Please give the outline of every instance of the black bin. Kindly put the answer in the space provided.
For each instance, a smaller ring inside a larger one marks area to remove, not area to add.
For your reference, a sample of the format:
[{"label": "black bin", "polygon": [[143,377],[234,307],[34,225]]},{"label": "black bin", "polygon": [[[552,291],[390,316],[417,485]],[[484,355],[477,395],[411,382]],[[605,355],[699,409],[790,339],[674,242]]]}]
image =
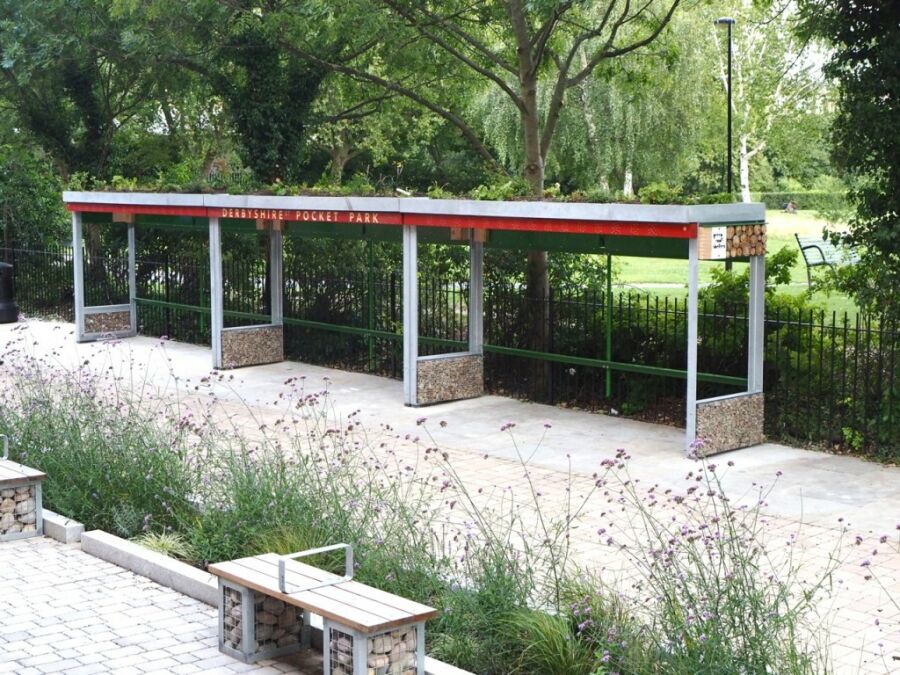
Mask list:
[{"label": "black bin", "polygon": [[18,321],[19,309],[14,299],[13,282],[13,266],[7,263],[0,262],[0,323],[12,323]]}]

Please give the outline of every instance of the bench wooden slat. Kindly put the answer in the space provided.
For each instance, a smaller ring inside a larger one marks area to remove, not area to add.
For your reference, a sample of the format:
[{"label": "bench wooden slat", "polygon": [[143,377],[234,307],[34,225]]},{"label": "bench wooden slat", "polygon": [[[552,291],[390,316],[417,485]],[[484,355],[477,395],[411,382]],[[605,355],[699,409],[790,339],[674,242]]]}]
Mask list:
[{"label": "bench wooden slat", "polygon": [[[397,609],[406,612],[411,615],[421,615],[431,612],[433,616],[438,613],[434,608],[355,581],[342,583],[340,588],[353,593],[363,598],[377,602]],[[333,575],[323,570],[294,560],[287,569],[301,569],[304,575],[316,580],[321,581],[326,579]],[[277,576],[277,568],[279,556],[275,554],[264,554],[256,557],[275,566]]]},{"label": "bench wooden slat", "polygon": [[0,460],[0,486],[9,485],[14,483],[18,483],[42,481],[46,478],[46,474],[40,471],[10,460]]},{"label": "bench wooden slat", "polygon": [[[214,564],[209,567],[210,573],[299,607],[365,633],[372,633],[429,619],[437,614],[436,610],[352,581],[304,592],[285,594],[278,589],[278,556],[270,554]],[[322,570],[299,563],[289,563],[289,580],[290,584],[309,583],[330,579],[336,576]],[[380,597],[374,599],[372,591]],[[372,611],[378,605],[378,612]]]},{"label": "bench wooden slat", "polygon": [[[317,589],[321,595],[360,609],[386,621],[400,621],[408,622],[411,614],[380,602],[376,602],[345,589],[346,583]],[[300,586],[309,585],[318,581],[290,568],[294,567],[290,563],[286,570],[287,590]],[[244,564],[249,568],[265,574],[277,573],[277,564],[274,568],[269,562],[256,558],[245,559]]]},{"label": "bench wooden slat", "polygon": [[283,601],[297,607],[303,608],[321,616],[334,620],[360,631],[367,632],[375,630],[386,622],[382,617],[372,615],[347,604],[333,600],[314,591],[297,594],[284,594],[279,591],[277,585],[277,578],[246,567],[238,561],[232,561],[209,567],[209,571],[216,575]]}]

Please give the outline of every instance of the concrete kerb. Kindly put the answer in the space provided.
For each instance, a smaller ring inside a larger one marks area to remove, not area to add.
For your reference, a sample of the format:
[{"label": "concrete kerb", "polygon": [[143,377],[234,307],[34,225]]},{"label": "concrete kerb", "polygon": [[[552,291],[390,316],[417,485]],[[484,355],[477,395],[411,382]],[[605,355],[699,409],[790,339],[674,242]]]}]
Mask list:
[{"label": "concrete kerb", "polygon": [[84,552],[129,570],[188,596],[217,607],[218,592],[216,579],[211,575],[187,564],[100,530],[83,533],[81,540],[81,547]]},{"label": "concrete kerb", "polygon": [[[95,530],[81,534],[80,538],[82,551],[140,575],[211,606],[218,607],[218,585],[215,577],[192,566],[103,531]],[[426,656],[425,663],[425,675],[474,675],[468,672]],[[322,626],[320,618],[313,616],[312,621],[312,643],[321,648],[322,642]],[[68,520],[56,514],[52,514],[57,520]],[[50,535],[62,542],[60,537]],[[69,521],[74,524],[83,528],[80,524]]]},{"label": "concrete kerb", "polygon": [[80,542],[84,529],[84,525],[78,522],[44,508],[43,511],[43,534],[64,544],[70,544]]}]

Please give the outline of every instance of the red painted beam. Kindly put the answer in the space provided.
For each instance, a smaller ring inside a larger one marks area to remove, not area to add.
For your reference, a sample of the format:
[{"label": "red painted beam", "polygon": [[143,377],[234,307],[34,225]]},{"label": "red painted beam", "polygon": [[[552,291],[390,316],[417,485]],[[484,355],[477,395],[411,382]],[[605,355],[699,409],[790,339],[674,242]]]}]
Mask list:
[{"label": "red painted beam", "polygon": [[180,207],[123,204],[119,205],[114,205],[87,203],[67,203],[66,206],[69,211],[74,212],[115,213],[144,214],[174,216],[189,216],[206,218],[209,210],[205,207]]},{"label": "red painted beam", "polygon": [[600,221],[534,218],[524,218],[419,214],[404,214],[403,223],[411,225],[430,227],[444,227],[558,233],[610,235],[645,237],[689,239],[696,238],[698,224],[613,221]]},{"label": "red painted beam", "polygon": [[428,227],[469,228],[475,229],[572,234],[587,234],[658,238],[692,239],[697,237],[698,227],[696,223],[672,223],[558,219],[427,214],[404,214],[389,212],[369,212],[322,210],[234,209],[201,207],[67,203],[67,210],[75,212],[153,214],[157,215],[230,218],[241,219],[273,219],[297,222],[322,222],[399,225],[404,224]]}]

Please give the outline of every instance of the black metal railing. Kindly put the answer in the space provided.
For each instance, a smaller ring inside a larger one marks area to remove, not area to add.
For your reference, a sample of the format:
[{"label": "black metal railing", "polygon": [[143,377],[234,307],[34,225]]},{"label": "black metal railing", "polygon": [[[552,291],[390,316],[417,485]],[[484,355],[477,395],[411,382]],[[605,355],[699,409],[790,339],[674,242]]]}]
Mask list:
[{"label": "black metal railing", "polygon": [[[611,305],[604,291],[574,286],[552,288],[548,298],[536,304],[513,282],[492,281],[484,286],[485,386],[494,393],[593,410],[613,408],[625,415],[680,425],[684,418],[687,318],[684,300],[629,293],[614,294]],[[843,447],[870,453],[896,456],[900,451],[900,333],[899,326],[847,314],[772,304],[767,314],[765,357],[766,428],[770,438]],[[396,270],[353,267],[341,270],[288,253],[284,265],[285,350],[289,359],[398,377],[401,373],[402,276]],[[139,329],[144,334],[203,344],[210,343],[208,260],[196,254],[154,254],[137,258]],[[699,317],[699,395],[703,397],[743,390],[747,369],[747,310],[708,302],[701,305]],[[72,250],[61,248],[47,251],[0,250],[14,264],[18,301],[24,313],[72,319]],[[422,354],[466,350],[468,293],[466,280],[427,275],[420,277],[420,339]],[[269,309],[266,260],[231,255],[223,261],[225,325],[264,323]],[[123,254],[87,255],[85,268],[87,304],[112,304],[127,299],[127,258]]]}]

